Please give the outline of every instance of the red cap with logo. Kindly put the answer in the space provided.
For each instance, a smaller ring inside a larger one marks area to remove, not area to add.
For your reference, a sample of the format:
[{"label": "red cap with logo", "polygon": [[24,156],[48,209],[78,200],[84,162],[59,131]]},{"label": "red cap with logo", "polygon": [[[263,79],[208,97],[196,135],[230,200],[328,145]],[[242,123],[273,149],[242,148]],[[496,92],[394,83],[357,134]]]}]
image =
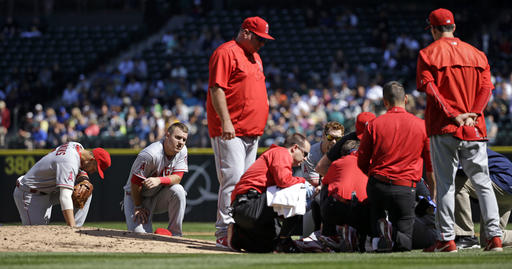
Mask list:
[{"label": "red cap with logo", "polygon": [[274,38],[273,37],[269,35],[269,26],[267,22],[263,19],[259,17],[255,16],[257,17],[249,17],[244,20],[241,27],[244,29],[248,29],[250,31],[263,38],[268,39],[274,40]]},{"label": "red cap with logo", "polygon": [[453,13],[450,10],[446,9],[440,8],[431,12],[428,18],[429,27],[427,25],[426,29],[430,28],[432,26],[438,26],[455,24]]},{"label": "red cap with logo", "polygon": [[111,159],[110,155],[105,149],[101,148],[95,148],[92,152],[94,156],[97,163],[97,167],[98,173],[103,180],[104,178],[104,170],[111,166]]},{"label": "red cap with logo", "polygon": [[364,129],[369,121],[377,117],[374,114],[370,112],[363,112],[359,114],[356,119],[356,134],[359,139],[361,139],[364,132]]}]

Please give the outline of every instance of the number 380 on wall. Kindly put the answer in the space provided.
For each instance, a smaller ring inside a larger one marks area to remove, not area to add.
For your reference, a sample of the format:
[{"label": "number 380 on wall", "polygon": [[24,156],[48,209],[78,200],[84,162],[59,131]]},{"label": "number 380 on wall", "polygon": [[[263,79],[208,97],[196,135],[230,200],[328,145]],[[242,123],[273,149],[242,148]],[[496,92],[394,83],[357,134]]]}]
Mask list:
[{"label": "number 380 on wall", "polygon": [[6,175],[20,175],[24,174],[35,164],[35,160],[33,156],[6,156],[5,159],[5,163],[4,170]]}]

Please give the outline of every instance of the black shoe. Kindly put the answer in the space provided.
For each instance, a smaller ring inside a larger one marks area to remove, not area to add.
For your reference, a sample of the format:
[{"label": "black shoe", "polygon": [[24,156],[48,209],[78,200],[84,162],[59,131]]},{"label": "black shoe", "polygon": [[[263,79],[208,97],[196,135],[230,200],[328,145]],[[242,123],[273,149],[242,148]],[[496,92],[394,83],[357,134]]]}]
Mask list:
[{"label": "black shoe", "polygon": [[296,245],[294,241],[289,237],[285,238],[279,238],[274,250],[275,253],[303,253],[304,251]]},{"label": "black shoe", "polygon": [[455,240],[455,242],[457,246],[458,249],[467,249],[480,248],[480,245],[477,237],[473,236],[457,236]]}]

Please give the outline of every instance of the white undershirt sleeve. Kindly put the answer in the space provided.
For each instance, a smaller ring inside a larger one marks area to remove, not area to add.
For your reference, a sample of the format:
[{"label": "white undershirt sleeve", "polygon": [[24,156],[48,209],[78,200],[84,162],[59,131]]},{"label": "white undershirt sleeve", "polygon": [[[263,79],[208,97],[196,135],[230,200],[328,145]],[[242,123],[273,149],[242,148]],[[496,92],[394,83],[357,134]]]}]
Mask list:
[{"label": "white undershirt sleeve", "polygon": [[60,188],[60,194],[59,198],[61,207],[62,210],[66,210],[69,209],[73,210],[73,205],[72,196],[73,190],[68,188]]}]

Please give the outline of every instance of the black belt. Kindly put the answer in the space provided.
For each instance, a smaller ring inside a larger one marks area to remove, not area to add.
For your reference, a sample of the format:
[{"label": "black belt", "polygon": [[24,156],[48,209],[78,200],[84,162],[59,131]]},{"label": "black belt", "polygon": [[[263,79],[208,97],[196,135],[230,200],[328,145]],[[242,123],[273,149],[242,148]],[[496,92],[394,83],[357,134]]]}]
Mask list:
[{"label": "black belt", "polygon": [[238,194],[233,202],[233,205],[243,203],[249,200],[256,199],[260,197],[262,195],[257,190],[253,189],[249,189],[247,193],[242,194]]},{"label": "black belt", "polygon": [[[26,187],[24,188],[28,189],[28,192],[36,194],[47,195],[47,193],[34,189]],[[16,187],[17,187],[23,190],[19,182],[20,181],[16,181]]]},{"label": "black belt", "polygon": [[409,180],[390,179],[381,175],[377,174],[374,174],[370,176],[379,181],[390,185],[401,186],[416,188],[416,182]]}]

